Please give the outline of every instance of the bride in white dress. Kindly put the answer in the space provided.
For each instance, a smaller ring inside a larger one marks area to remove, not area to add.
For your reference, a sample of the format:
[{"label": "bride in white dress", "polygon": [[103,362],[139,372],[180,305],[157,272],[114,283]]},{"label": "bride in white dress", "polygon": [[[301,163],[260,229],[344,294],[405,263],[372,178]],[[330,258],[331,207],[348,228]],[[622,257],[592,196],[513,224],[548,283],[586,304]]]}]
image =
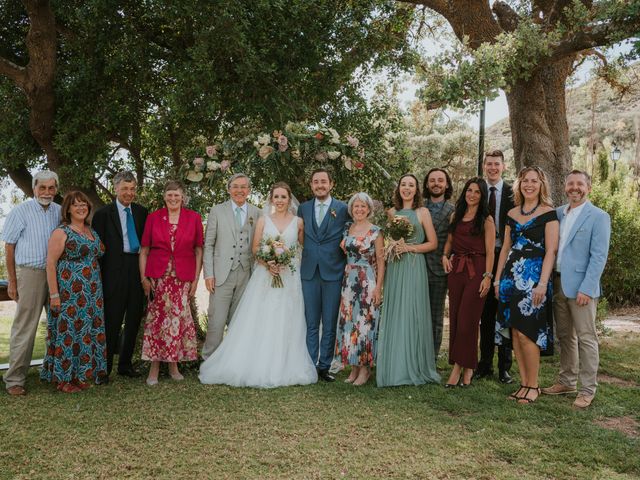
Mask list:
[{"label": "bride in white dress", "polygon": [[[294,260],[295,273],[285,266],[280,273],[284,288],[275,288],[271,286],[272,275],[279,272],[279,267],[259,261],[250,279],[229,325],[227,333],[219,347],[200,367],[199,380],[204,384],[225,384],[235,386],[269,388],[290,385],[303,385],[317,382],[317,372],[306,347],[306,325],[299,267],[300,260],[298,255]],[[264,215],[258,219],[252,249],[255,254],[262,238],[280,236],[288,247],[302,246],[303,236],[303,221],[290,211],[292,196],[289,186],[282,181],[272,187],[268,200],[275,210],[271,215]]]}]

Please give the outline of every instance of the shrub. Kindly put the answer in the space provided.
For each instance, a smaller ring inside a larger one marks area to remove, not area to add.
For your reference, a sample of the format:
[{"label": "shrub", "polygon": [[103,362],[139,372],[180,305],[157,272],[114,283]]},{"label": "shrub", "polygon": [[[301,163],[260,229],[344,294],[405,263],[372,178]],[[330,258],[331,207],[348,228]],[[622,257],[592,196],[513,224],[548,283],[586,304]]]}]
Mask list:
[{"label": "shrub", "polygon": [[591,200],[594,204],[607,212],[611,218],[611,240],[608,259],[602,279],[603,296],[607,299],[611,307],[640,303],[640,205],[629,188],[620,188],[620,182],[616,182],[616,187],[614,191],[607,185],[594,185]]}]

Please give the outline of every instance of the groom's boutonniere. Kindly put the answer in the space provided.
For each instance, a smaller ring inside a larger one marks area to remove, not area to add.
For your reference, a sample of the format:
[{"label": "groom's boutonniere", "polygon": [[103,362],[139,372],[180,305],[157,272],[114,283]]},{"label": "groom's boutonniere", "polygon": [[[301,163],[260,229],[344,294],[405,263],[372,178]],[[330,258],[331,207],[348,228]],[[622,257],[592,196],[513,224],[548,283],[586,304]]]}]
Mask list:
[{"label": "groom's boutonniere", "polygon": [[253,227],[254,221],[253,217],[249,217],[248,221],[249,221],[250,226]]},{"label": "groom's boutonniere", "polygon": [[331,208],[330,213],[333,218],[336,218],[337,216],[336,210]]}]

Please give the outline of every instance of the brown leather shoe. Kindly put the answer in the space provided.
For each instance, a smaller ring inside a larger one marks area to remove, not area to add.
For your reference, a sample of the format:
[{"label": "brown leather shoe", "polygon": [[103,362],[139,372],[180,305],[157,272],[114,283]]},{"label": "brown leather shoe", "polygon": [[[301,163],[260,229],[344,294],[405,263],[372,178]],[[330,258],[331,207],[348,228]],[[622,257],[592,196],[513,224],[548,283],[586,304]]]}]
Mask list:
[{"label": "brown leather shoe", "polygon": [[574,407],[581,409],[585,409],[590,406],[594,398],[594,395],[585,395],[579,394],[581,395],[578,395],[573,404]]},{"label": "brown leather shoe", "polygon": [[23,386],[17,385],[7,388],[7,391],[9,395],[14,396],[22,396],[26,395],[26,391]]},{"label": "brown leather shoe", "polygon": [[549,395],[562,395],[567,394],[576,393],[577,391],[575,387],[568,387],[560,383],[556,383],[550,387],[544,388],[540,391],[544,394]]}]

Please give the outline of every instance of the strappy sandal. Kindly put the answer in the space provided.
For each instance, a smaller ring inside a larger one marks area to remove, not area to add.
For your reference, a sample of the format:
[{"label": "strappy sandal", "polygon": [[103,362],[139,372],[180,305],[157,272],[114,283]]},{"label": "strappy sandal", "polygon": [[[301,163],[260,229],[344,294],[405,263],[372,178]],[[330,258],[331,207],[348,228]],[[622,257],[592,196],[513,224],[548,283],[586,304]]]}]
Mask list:
[{"label": "strappy sandal", "polygon": [[520,399],[521,397],[517,394],[520,393],[523,389],[528,388],[521,384],[517,390],[508,395],[507,399],[516,401]]},{"label": "strappy sandal", "polygon": [[[526,405],[531,404],[536,402],[539,397],[541,393],[541,391],[539,387],[534,387],[524,386],[522,387],[526,389],[526,394],[525,392],[524,396],[518,398],[517,401],[519,404]],[[533,390],[537,392],[538,396],[532,399],[528,397],[529,392]]]}]

